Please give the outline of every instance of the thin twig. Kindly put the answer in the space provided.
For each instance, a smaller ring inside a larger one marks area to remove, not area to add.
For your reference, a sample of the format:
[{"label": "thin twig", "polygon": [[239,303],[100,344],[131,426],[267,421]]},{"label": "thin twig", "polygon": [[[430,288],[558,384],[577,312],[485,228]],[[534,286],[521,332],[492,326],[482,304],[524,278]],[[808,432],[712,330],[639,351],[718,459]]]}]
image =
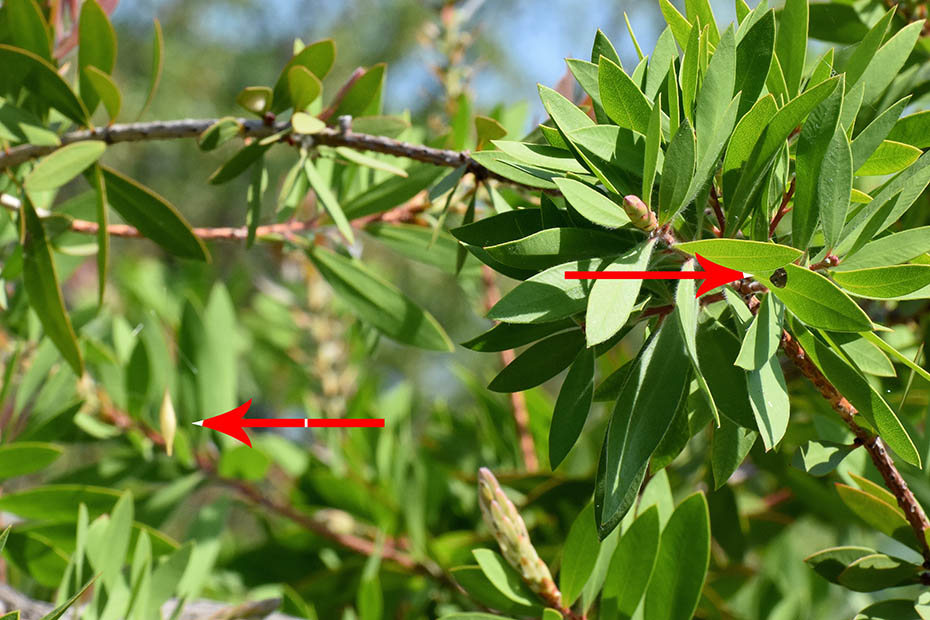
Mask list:
[{"label": "thin twig", "polygon": [[[84,141],[102,141],[108,144],[154,140],[187,139],[195,138],[220,119],[186,119],[182,120],[116,124],[105,127],[68,132],[60,137],[61,146],[51,146],[24,144],[0,153],[0,170],[5,169],[48,154],[66,145]],[[377,152],[406,158],[439,166],[457,168],[463,166],[479,179],[490,178],[513,185],[538,189],[508,179],[489,170],[470,157],[469,152],[441,149],[402,141],[381,136],[345,131],[339,128],[328,127],[310,136],[296,136],[297,141],[306,141],[314,145],[341,146],[363,151]],[[290,129],[289,123],[280,123],[269,125],[260,120],[239,118],[240,137],[261,138]]]},{"label": "thin twig", "polygon": [[[527,471],[534,472],[538,470],[539,465],[533,438],[529,428],[529,412],[523,392],[510,392],[511,406],[524,465]],[[500,299],[500,293],[494,278],[494,272],[487,265],[483,265],[482,276],[485,294],[484,298],[486,310],[490,310]],[[516,358],[513,349],[499,352],[502,364],[506,367]]]},{"label": "thin twig", "polygon": [[710,199],[711,206],[718,222],[718,226],[715,230],[715,234],[719,237],[721,237],[726,229],[726,220],[720,205],[719,196],[715,185],[711,182],[709,201]]},{"label": "thin twig", "polygon": [[791,209],[788,205],[794,193],[796,182],[793,176],[788,188],[783,197],[779,208],[772,220],[769,227],[769,237],[772,237],[780,221]]}]

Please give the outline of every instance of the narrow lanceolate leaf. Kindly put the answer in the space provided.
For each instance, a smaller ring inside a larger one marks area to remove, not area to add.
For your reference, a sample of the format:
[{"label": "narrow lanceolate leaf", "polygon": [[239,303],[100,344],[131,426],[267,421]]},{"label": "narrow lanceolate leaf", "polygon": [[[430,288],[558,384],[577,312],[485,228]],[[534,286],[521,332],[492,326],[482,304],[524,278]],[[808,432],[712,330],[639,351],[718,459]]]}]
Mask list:
[{"label": "narrow lanceolate leaf", "polygon": [[694,173],[695,167],[695,136],[689,123],[686,118],[681,123],[677,132],[672,138],[665,157],[660,184],[658,209],[659,223],[664,224],[671,220],[684,206],[684,201],[687,196]]},{"label": "narrow lanceolate leaf", "polygon": [[860,335],[866,340],[883,350],[915,372],[925,380],[930,382],[930,373],[908,357],[886,342],[876,334],[872,332],[864,332]]},{"label": "narrow lanceolate leaf", "polygon": [[262,203],[262,199],[268,184],[268,173],[264,163],[264,157],[260,157],[253,170],[252,177],[247,192],[247,202],[249,207],[246,220],[247,228],[247,235],[246,246],[250,247],[254,244],[257,228],[261,217]]},{"label": "narrow lanceolate leaf", "polygon": [[401,342],[426,349],[445,351],[452,351],[452,343],[434,317],[405,296],[402,292],[358,262],[318,246],[308,251],[310,259],[337,294],[357,316],[391,338]]},{"label": "narrow lanceolate leaf", "polygon": [[857,252],[844,260],[832,270],[836,271],[847,271],[851,269],[865,269],[869,267],[881,267],[904,263],[930,251],[930,226],[925,226],[891,234],[866,244]]},{"label": "narrow lanceolate leaf", "polygon": [[115,65],[117,45],[115,32],[106,13],[96,0],[88,0],[81,5],[78,29],[79,38],[78,53],[78,73],[81,98],[84,102],[89,112],[93,113],[102,97],[87,71],[90,66],[108,77],[112,72]]},{"label": "narrow lanceolate leaf", "polygon": [[94,90],[99,98],[103,103],[110,121],[113,122],[120,113],[122,102],[122,97],[120,91],[111,77],[107,74],[93,66],[87,66],[84,71],[89,86]]},{"label": "narrow lanceolate leaf", "polygon": [[880,96],[899,73],[910,55],[920,35],[923,25],[918,21],[910,24],[902,28],[884,43],[871,59],[861,79],[865,86],[863,105],[871,105]]},{"label": "narrow lanceolate leaf", "polygon": [[655,567],[645,597],[645,616],[651,620],[676,620],[692,617],[700,598],[710,560],[710,521],[708,505],[704,494],[699,492],[688,497],[676,508],[662,533]]},{"label": "narrow lanceolate leaf", "polygon": [[99,141],[84,141],[67,145],[53,152],[41,160],[26,177],[24,186],[28,192],[39,192],[58,188],[74,178],[100,158],[106,150],[106,143]]},{"label": "narrow lanceolate leaf", "polygon": [[889,140],[884,140],[871,155],[856,171],[857,176],[879,176],[893,174],[902,171],[918,159],[922,153],[920,149],[911,145]]},{"label": "narrow lanceolate leaf", "polygon": [[595,565],[601,543],[599,539],[595,525],[593,505],[589,503],[579,514],[571,525],[563,547],[563,554],[559,576],[559,585],[562,595],[563,604],[570,607],[579,596]]},{"label": "narrow lanceolate leaf", "polygon": [[523,269],[545,269],[566,261],[600,257],[615,254],[622,250],[624,245],[616,235],[605,231],[570,227],[545,229],[514,241],[489,246],[485,248],[490,256],[508,266]]},{"label": "narrow lanceolate leaf", "polygon": [[598,65],[598,76],[601,101],[605,111],[608,115],[618,126],[636,131],[644,136],[647,132],[652,106],[640,89],[626,73],[617,64],[604,57],[600,57]]},{"label": "narrow lanceolate leaf", "polygon": [[310,185],[316,193],[326,212],[331,217],[337,228],[343,236],[350,244],[354,243],[354,236],[351,225],[347,219],[335,195],[314,165],[310,158],[306,158],[304,167],[306,175]]},{"label": "narrow lanceolate leaf", "polygon": [[654,504],[641,512],[620,539],[610,563],[602,594],[602,598],[606,605],[614,604],[617,610],[625,617],[632,618],[644,595],[654,569],[659,550],[661,527],[658,509]]},{"label": "narrow lanceolate leaf", "polygon": [[747,370],[756,370],[760,368],[771,358],[775,355],[781,340],[784,308],[774,295],[768,294],[764,297],[758,312],[750,325],[743,340],[741,348],[735,364]]},{"label": "narrow lanceolate leaf", "polygon": [[742,169],[767,125],[777,112],[778,108],[774,98],[771,94],[767,94],[753,105],[738,122],[729,140],[723,162],[722,173],[722,188],[725,199],[733,195],[741,176]]},{"label": "narrow lanceolate leaf", "polygon": [[808,0],[787,0],[785,7],[781,14],[776,43],[776,51],[788,88],[789,96],[793,97],[798,94],[802,75],[805,67],[808,38]]},{"label": "narrow lanceolate leaf", "polygon": [[96,204],[98,229],[97,234],[98,304],[102,305],[104,295],[109,259],[109,238],[108,227],[109,217],[106,187],[102,170],[99,165],[95,165],[91,175],[92,183],[96,192]]},{"label": "narrow lanceolate leaf", "polygon": [[621,206],[600,192],[586,184],[568,178],[557,178],[553,180],[568,202],[586,219],[596,224],[612,229],[618,228],[628,223],[630,219]]},{"label": "narrow lanceolate leaf", "polygon": [[83,362],[76,336],[65,308],[52,255],[51,249],[42,224],[28,196],[24,195],[22,201],[22,213],[25,220],[25,239],[23,259],[23,281],[31,306],[38,316],[43,327],[45,334],[56,346],[79,378],[83,373]]},{"label": "narrow lanceolate leaf", "polygon": [[0,66],[12,68],[16,68],[16,75],[30,75],[25,86],[48,104],[79,125],[89,124],[89,115],[82,101],[78,99],[69,85],[57,72],[55,67],[47,60],[33,53],[21,48],[0,43]]},{"label": "narrow lanceolate leaf", "polygon": [[823,158],[819,172],[817,198],[825,244],[828,249],[832,249],[838,240],[846,220],[853,180],[853,166],[851,149],[846,133],[842,127],[838,127],[834,133]]},{"label": "narrow lanceolate leaf", "polygon": [[[700,307],[699,302],[695,295],[695,280],[681,280],[678,285],[675,299],[676,313],[684,344],[694,370],[696,379],[706,403],[718,425],[720,422],[718,410],[712,393],[700,367],[696,337]],[[694,271],[694,261],[689,259],[683,267],[682,271]]]},{"label": "narrow lanceolate leaf", "polygon": [[836,484],[836,490],[844,504],[871,527],[915,549],[920,549],[913,531],[910,527],[901,509],[897,506],[874,496],[864,490],[857,489],[843,484]]},{"label": "narrow lanceolate leaf", "polygon": [[[588,347],[607,341],[625,325],[636,302],[642,282],[637,279],[598,279],[593,284],[588,301],[585,322],[586,338]],[[615,260],[608,266],[606,270],[631,271],[645,271],[655,244],[650,240]]]},{"label": "narrow lanceolate leaf", "polygon": [[824,343],[815,337],[796,320],[790,320],[791,331],[803,348],[808,356],[820,369],[826,377],[849,401],[878,432],[887,445],[893,449],[900,457],[909,463],[919,466],[921,459],[911,439],[898,418],[888,404],[866,379]]},{"label": "narrow lanceolate leaf", "polygon": [[759,435],[756,431],[739,426],[728,419],[722,419],[719,427],[713,430],[711,453],[711,462],[715,488],[718,489],[725,484],[742,463],[754,444]]},{"label": "narrow lanceolate leaf", "polygon": [[740,99],[738,115],[740,119],[756,102],[765,85],[765,80],[772,62],[774,52],[775,34],[775,12],[770,10],[754,23],[744,35],[738,41],[736,55],[736,85],[734,91],[743,93]]},{"label": "narrow lanceolate leaf", "polygon": [[152,102],[159,86],[164,64],[164,37],[162,28],[159,21],[156,17],[153,21],[152,71],[150,76],[146,99],[138,115],[137,119],[142,117]]},{"label": "narrow lanceolate leaf", "polygon": [[777,356],[772,356],[760,369],[751,371],[747,375],[747,383],[750,401],[756,420],[757,425],[766,450],[771,450],[780,442],[787,428],[790,406],[785,380]]},{"label": "narrow lanceolate leaf", "polygon": [[707,239],[703,240],[676,244],[675,248],[692,255],[699,254],[705,258],[726,267],[750,273],[760,273],[769,272],[789,264],[801,256],[802,251],[791,247],[778,244],[745,240],[729,239]]},{"label": "narrow lanceolate leaf", "polygon": [[[853,155],[853,169],[857,170],[868,161],[877,148],[887,139],[892,140],[889,136],[896,124],[902,112],[910,101],[910,95],[896,102],[878,116],[858,134],[851,144]],[[911,144],[904,140],[894,140],[899,143]]]},{"label": "narrow lanceolate leaf", "polygon": [[653,188],[657,169],[662,140],[662,99],[660,94],[654,106],[647,130],[644,158],[644,167],[641,197],[647,208],[651,209]]},{"label": "narrow lanceolate leaf", "polygon": [[652,453],[656,450],[669,427],[688,386],[691,364],[685,352],[676,317],[668,317],[639,354],[619,397],[609,424],[597,471],[595,493],[595,510],[599,533],[602,539],[613,530],[633,504]]},{"label": "narrow lanceolate leaf", "polygon": [[846,332],[871,331],[871,321],[864,311],[832,282],[815,271],[789,264],[784,266],[787,276],[785,286],[781,288],[773,287],[771,290],[797,318],[807,325],[831,331]]},{"label": "narrow lanceolate leaf", "polygon": [[209,254],[204,244],[195,234],[178,210],[165,199],[146,187],[112,169],[102,167],[107,193],[108,202],[126,222],[137,228],[141,234],[158,244],[174,255],[186,258],[209,261]]},{"label": "narrow lanceolate leaf", "polygon": [[717,403],[718,409],[723,416],[746,429],[756,429],[755,416],[750,403],[746,379],[746,371],[733,364],[740,350],[740,341],[732,332],[717,321],[707,321],[699,325],[697,333],[697,348],[702,371]]},{"label": "narrow lanceolate leaf", "polygon": [[569,366],[584,347],[584,337],[579,329],[556,334],[536,343],[521,353],[490,382],[488,389],[497,392],[517,392],[532,388],[552,378]]},{"label": "narrow lanceolate leaf", "polygon": [[56,133],[45,127],[43,122],[32,113],[17,107],[0,97],[0,139],[8,140],[14,143],[27,143],[39,146],[57,146],[61,143]]},{"label": "narrow lanceolate leaf", "polygon": [[[839,121],[843,102],[843,89],[838,87],[832,94],[812,111],[805,121],[798,138],[796,160],[796,185],[792,215],[792,240],[794,247],[806,248],[821,217],[820,183],[823,178],[831,178],[821,174],[821,168],[828,152],[842,131]],[[833,196],[832,190],[828,195]]]},{"label": "narrow lanceolate leaf", "polygon": [[549,459],[551,469],[555,470],[568,454],[576,442],[582,431],[592,403],[594,387],[595,357],[594,348],[586,348],[579,353],[568,372],[562,386],[554,408],[549,433]]},{"label": "narrow lanceolate leaf", "polygon": [[930,265],[896,265],[898,266],[878,267],[855,270],[841,271],[833,274],[833,279],[844,289],[854,296],[877,299],[887,299],[906,295],[930,284]]}]

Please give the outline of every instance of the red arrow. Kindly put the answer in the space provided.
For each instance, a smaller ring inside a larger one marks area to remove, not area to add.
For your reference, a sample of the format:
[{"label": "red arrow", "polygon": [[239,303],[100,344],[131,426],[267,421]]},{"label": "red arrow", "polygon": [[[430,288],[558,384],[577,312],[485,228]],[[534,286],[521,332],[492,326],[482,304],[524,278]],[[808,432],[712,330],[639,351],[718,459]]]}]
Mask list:
[{"label": "red arrow", "polygon": [[248,428],[312,428],[385,427],[384,419],[366,418],[342,419],[313,419],[301,418],[281,419],[243,418],[251,405],[252,399],[225,413],[206,419],[193,422],[193,424],[218,431],[234,438],[251,447],[250,439],[243,429]]},{"label": "red arrow", "polygon": [[747,277],[744,273],[722,266],[696,254],[697,259],[704,271],[565,271],[565,279],[679,279],[704,280],[698,289],[695,296],[699,297],[703,294],[715,288]]}]

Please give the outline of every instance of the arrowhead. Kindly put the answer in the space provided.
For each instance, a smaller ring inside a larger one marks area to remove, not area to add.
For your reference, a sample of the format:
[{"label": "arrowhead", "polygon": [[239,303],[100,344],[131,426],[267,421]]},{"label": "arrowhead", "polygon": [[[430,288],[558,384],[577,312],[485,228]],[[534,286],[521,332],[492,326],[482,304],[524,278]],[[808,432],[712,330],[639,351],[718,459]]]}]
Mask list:
[{"label": "arrowhead", "polygon": [[696,297],[699,297],[705,293],[713,289],[744,278],[744,273],[723,266],[713,262],[703,257],[699,254],[696,254],[696,258],[706,274],[705,278],[696,292]]},{"label": "arrowhead", "polygon": [[252,402],[251,399],[240,406],[225,413],[203,420],[193,423],[196,425],[212,429],[227,435],[245,444],[250,447],[252,446],[250,439],[243,429],[241,423]]}]

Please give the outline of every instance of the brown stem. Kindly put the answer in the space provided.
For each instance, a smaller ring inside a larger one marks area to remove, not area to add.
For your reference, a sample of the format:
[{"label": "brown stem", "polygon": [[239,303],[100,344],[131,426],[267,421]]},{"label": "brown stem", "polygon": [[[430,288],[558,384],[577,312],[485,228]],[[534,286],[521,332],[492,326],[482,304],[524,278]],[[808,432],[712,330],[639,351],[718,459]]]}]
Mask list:
[{"label": "brown stem", "polygon": [[[523,392],[511,392],[510,396],[511,406],[524,465],[527,471],[534,472],[538,470],[539,465],[533,438],[529,428],[529,412]],[[500,293],[494,278],[494,272],[487,265],[483,265],[482,275],[485,294],[485,307],[488,311],[495,305],[500,298]],[[514,350],[505,350],[500,352],[500,358],[504,366],[509,365],[515,358]]]},{"label": "brown stem", "polygon": [[820,261],[809,266],[809,270],[817,270],[824,269],[838,265],[840,261],[839,257],[833,254],[827,254],[824,259]]},{"label": "brown stem", "polygon": [[[141,141],[196,138],[205,130],[214,124],[218,119],[186,119],[182,120],[116,124],[105,127],[72,131],[60,136],[61,146],[47,146],[24,144],[0,153],[0,170],[5,169],[48,154],[68,144],[85,141],[102,141],[110,144]],[[309,145],[342,146],[357,150],[377,152],[406,158],[438,166],[457,168],[463,166],[479,179],[491,178],[511,185],[534,188],[507,179],[489,170],[470,157],[469,152],[440,149],[401,141],[386,137],[346,131],[342,128],[328,127],[313,135],[294,136],[296,142],[303,142]],[[290,129],[289,123],[280,123],[269,126],[261,120],[236,119],[240,126],[240,136],[244,138],[261,138]]]},{"label": "brown stem", "polygon": [[779,223],[786,213],[788,213],[791,209],[788,205],[794,193],[796,184],[794,176],[793,177],[788,188],[783,197],[779,208],[772,220],[769,227],[769,238],[773,235]]},{"label": "brown stem", "polygon": [[873,463],[882,476],[886,486],[894,495],[907,520],[914,532],[922,551],[926,566],[930,567],[930,554],[924,533],[930,526],[930,522],[889,455],[881,439],[857,424],[854,417],[859,413],[855,408],[827,379],[816,365],[811,361],[802,347],[787,331],[783,331],[781,342],[782,349],[800,370],[814,385],[855,435],[856,441],[865,447]]},{"label": "brown stem", "polygon": [[719,196],[715,185],[711,182],[710,193],[710,203],[717,220],[718,225],[715,231],[716,236],[721,237],[726,229],[726,221],[719,200]]}]

